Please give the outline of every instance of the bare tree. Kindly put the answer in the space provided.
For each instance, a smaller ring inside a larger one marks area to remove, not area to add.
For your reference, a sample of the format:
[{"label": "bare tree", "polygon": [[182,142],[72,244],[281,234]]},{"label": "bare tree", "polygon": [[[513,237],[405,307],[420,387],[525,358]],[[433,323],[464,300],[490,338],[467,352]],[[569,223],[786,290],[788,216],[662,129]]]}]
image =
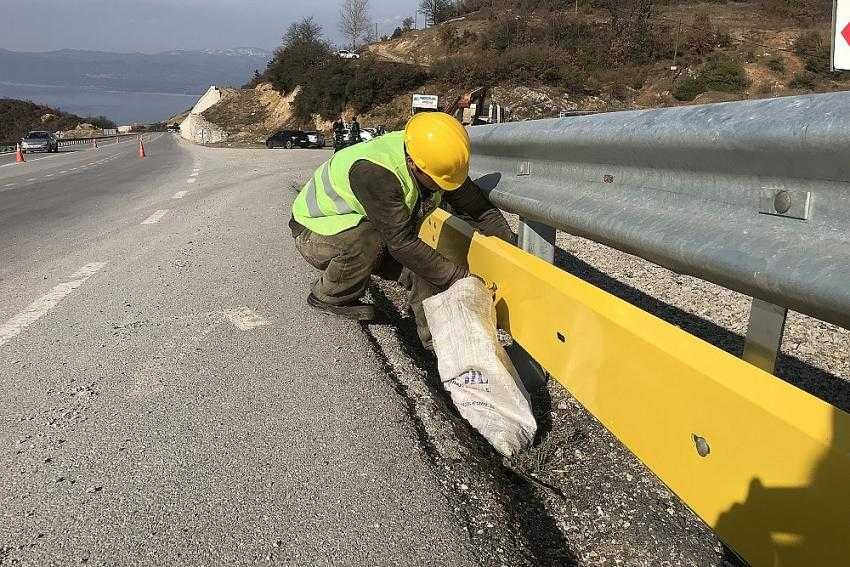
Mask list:
[{"label": "bare tree", "polygon": [[427,24],[434,25],[438,24],[448,18],[452,12],[453,5],[451,0],[421,0],[419,6],[418,12],[424,15]]},{"label": "bare tree", "polygon": [[349,41],[351,49],[356,49],[358,40],[365,36],[371,29],[368,0],[343,0],[340,10],[339,30]]}]

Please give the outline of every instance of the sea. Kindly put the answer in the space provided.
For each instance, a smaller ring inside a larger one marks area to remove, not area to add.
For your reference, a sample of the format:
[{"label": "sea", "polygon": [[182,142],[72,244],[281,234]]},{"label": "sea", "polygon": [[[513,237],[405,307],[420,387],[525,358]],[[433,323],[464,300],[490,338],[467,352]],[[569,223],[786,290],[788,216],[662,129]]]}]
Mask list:
[{"label": "sea", "polygon": [[104,90],[91,87],[79,87],[40,85],[13,83],[0,81],[0,98],[11,98],[31,101],[82,116],[105,116],[118,124],[147,123],[161,122],[172,116],[192,107],[203,92],[195,94],[165,93],[150,93]]}]

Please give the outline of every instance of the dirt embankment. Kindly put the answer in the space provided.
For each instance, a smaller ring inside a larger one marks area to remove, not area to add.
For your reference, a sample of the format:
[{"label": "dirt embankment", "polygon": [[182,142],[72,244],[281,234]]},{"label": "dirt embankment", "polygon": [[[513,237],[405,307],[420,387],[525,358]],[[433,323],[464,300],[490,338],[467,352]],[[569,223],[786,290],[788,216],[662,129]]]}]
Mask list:
[{"label": "dirt embankment", "polygon": [[[505,109],[507,120],[525,120],[555,117],[564,111],[583,110],[606,111],[706,103],[823,91],[850,89],[850,81],[823,78],[814,88],[793,88],[793,79],[804,71],[805,64],[793,49],[795,41],[810,29],[789,18],[769,13],[758,3],[741,2],[724,4],[704,3],[670,6],[659,10],[657,24],[673,30],[679,29],[684,44],[696,13],[708,14],[712,28],[727,39],[721,51],[742,64],[747,85],[738,92],[703,92],[687,103],[672,96],[678,83],[700,70],[702,59],[677,59],[663,60],[640,69],[640,77],[626,80],[617,73],[601,74],[582,96],[561,88],[513,81],[484,85],[490,88],[489,102],[498,103]],[[298,91],[283,95],[274,91],[270,85],[263,84],[252,90],[225,90],[223,100],[203,114],[205,119],[222,127],[228,134],[228,142],[245,143],[261,142],[274,131],[285,127],[312,128],[330,133],[330,122],[317,116],[307,125],[293,119],[292,104]],[[429,68],[447,58],[476,48],[479,38],[485,37],[490,21],[483,11],[427,29],[410,31],[398,38],[372,44],[364,49],[379,60],[420,65]],[[400,128],[410,116],[411,92],[404,92],[388,102],[359,112],[360,123],[365,127]],[[461,88],[442,83],[435,79],[419,88],[415,92],[440,95],[444,104],[463,93]],[[603,21],[602,12],[584,15],[588,20]],[[452,50],[447,43],[464,40],[467,46]],[[344,116],[350,119],[355,109],[348,109]],[[531,19],[543,17],[535,13]]]},{"label": "dirt embankment", "polygon": [[201,114],[206,120],[221,127],[227,134],[227,141],[231,143],[262,143],[273,133],[289,125],[292,119],[292,104],[298,89],[284,96],[277,92],[268,84],[262,84],[252,89],[223,89],[222,100]]}]

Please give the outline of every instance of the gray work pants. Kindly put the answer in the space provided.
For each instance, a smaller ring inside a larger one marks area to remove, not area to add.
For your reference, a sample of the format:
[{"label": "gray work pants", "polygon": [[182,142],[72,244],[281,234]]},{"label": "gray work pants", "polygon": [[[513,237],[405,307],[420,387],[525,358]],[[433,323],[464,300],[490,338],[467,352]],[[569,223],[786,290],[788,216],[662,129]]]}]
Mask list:
[{"label": "gray work pants", "polygon": [[402,281],[409,290],[408,300],[416,319],[418,336],[426,348],[431,348],[431,336],[422,306],[423,300],[444,289],[433,285],[405,269],[389,254],[379,233],[367,219],[356,227],[331,236],[324,236],[305,229],[296,239],[296,248],[306,261],[322,273],[312,287],[312,294],[323,302],[335,305],[350,304],[363,296],[370,282],[371,274],[393,281]]}]

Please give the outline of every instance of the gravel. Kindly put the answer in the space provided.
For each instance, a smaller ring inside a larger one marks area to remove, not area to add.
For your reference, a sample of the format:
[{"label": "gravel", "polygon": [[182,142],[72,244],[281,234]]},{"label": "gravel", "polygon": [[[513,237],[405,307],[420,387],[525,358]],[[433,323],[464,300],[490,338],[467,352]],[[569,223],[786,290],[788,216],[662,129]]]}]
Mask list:
[{"label": "gravel", "polygon": [[[387,371],[397,391],[406,400],[423,448],[459,523],[469,536],[481,564],[538,565],[720,566],[741,564],[716,535],[555,380],[533,393],[535,410],[542,432],[533,449],[513,462],[503,460],[459,418],[441,388],[433,356],[419,347],[411,314],[406,313],[403,295],[395,286],[378,282],[372,289],[373,299],[397,321],[397,325],[363,327],[377,353],[386,353]],[[742,351],[750,303],[748,297],[695,278],[680,275],[640,259],[581,238],[559,233],[556,265],[738,356]],[[848,380],[849,331],[791,312],[777,369],[777,375],[846,410],[850,407]]]}]

